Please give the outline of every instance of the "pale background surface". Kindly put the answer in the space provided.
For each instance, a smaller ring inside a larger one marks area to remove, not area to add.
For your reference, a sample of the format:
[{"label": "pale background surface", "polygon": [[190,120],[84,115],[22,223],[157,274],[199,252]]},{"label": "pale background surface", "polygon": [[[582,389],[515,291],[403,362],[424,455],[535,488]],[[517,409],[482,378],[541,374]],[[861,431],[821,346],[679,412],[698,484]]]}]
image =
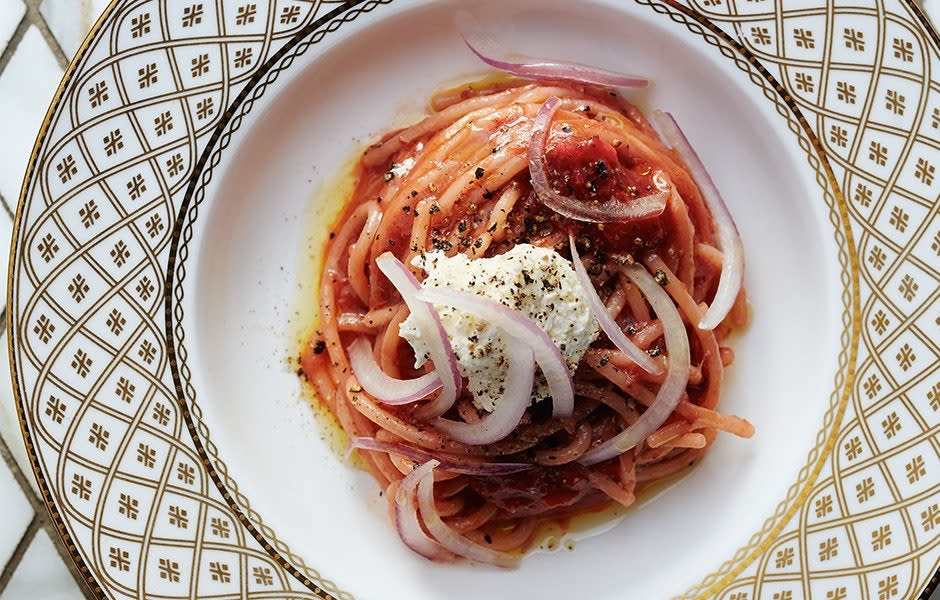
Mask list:
[{"label": "pale background surface", "polygon": [[[5,255],[12,232],[12,218],[29,154],[51,98],[71,57],[109,0],[0,0],[0,156],[0,255]],[[31,598],[55,600],[76,600],[93,597],[74,577],[77,573],[48,518],[36,488],[21,439],[9,381],[6,335],[0,322],[0,484],[0,600]],[[940,0],[922,0],[925,11],[940,25]],[[6,277],[0,277],[0,305],[6,298]],[[935,593],[930,600],[940,600],[940,593]]]}]

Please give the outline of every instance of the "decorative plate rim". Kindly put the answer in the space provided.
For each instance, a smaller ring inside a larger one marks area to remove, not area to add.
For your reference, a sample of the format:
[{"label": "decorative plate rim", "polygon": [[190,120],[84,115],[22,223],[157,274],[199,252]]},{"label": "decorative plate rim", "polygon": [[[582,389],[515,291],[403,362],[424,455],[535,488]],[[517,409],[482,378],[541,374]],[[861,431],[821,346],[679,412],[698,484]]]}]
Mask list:
[{"label": "decorative plate rim", "polygon": [[[747,48],[702,14],[674,0],[658,0],[693,19],[732,46],[753,64],[774,87],[803,127],[824,167],[848,235],[852,298],[851,309],[850,356],[846,365],[847,377],[837,391],[840,398],[835,407],[839,414],[832,424],[832,437],[817,460],[813,475],[803,482],[804,487],[789,513],[782,517],[777,533],[786,525],[799,505],[807,500],[812,486],[832,448],[855,379],[861,315],[859,299],[859,249],[855,247],[845,198],[829,163],[827,153],[795,102],[764,66]],[[72,58],[55,93],[36,137],[14,216],[13,233],[8,265],[7,307],[13,307],[15,259],[17,255],[16,241],[19,235],[30,185],[39,167],[38,160],[41,147],[50,132],[51,121],[74,77],[83,58],[114,11],[128,0],[111,0]],[[13,311],[8,309],[6,316],[9,358],[13,387],[13,397],[31,468],[40,488],[42,497],[60,536],[67,544],[69,555],[97,597],[108,597],[81,555],[59,512],[49,484],[42,473],[25,409],[18,375]],[[213,481],[231,508],[256,539],[272,557],[318,596],[324,593],[278,552],[243,513],[216,471],[213,461],[209,459],[188,409],[179,378],[171,316],[173,285],[167,285],[163,291],[166,314],[166,340],[177,399],[182,406],[187,429]],[[369,6],[366,12],[392,0],[353,0],[326,12],[296,33],[253,74],[248,84],[225,109],[228,114],[237,109],[253,87],[288,51],[329,21],[355,7]],[[229,114],[215,125],[188,181],[184,198],[174,222],[166,282],[174,281],[181,221],[194,191],[198,188],[205,163],[230,119]],[[936,48],[940,51],[940,37],[914,0],[897,0],[910,9]],[[940,583],[940,567],[922,590],[921,598],[927,598]],[[737,570],[742,570],[763,551],[763,547],[756,549]],[[721,587],[723,579],[705,591],[706,596]],[[657,0],[636,0],[655,9]],[[773,536],[760,546],[770,545]],[[731,571],[725,578],[732,578],[736,573]]]}]

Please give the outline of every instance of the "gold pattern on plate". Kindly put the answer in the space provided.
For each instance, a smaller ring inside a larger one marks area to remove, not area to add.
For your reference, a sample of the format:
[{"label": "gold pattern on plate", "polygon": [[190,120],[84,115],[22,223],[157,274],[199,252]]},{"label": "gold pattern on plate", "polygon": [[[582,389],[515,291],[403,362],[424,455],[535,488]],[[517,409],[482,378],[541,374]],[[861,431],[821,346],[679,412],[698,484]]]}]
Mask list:
[{"label": "gold pattern on plate", "polygon": [[[30,459],[55,523],[87,582],[100,598],[199,593],[200,587],[299,598],[352,598],[295,556],[251,508],[211,443],[200,411],[173,365],[186,374],[181,339],[166,340],[164,317],[166,275],[172,271],[171,249],[187,231],[176,218],[182,202],[198,202],[199,180],[212,170],[211,151],[220,152],[252,104],[238,99],[246,89],[263,92],[262,74],[279,74],[295,56],[361,14],[388,2],[267,1],[261,2],[132,0],[111,3],[68,69],[39,135],[15,221],[8,298],[8,331],[16,401]],[[840,251],[843,291],[842,351],[825,422],[796,482],[749,543],[685,594],[736,600],[869,597],[887,600],[918,595],[937,568],[940,553],[940,390],[938,299],[940,152],[940,40],[910,0],[784,2],[765,0],[636,1],[702,38],[748,76],[787,123],[816,175]]]}]

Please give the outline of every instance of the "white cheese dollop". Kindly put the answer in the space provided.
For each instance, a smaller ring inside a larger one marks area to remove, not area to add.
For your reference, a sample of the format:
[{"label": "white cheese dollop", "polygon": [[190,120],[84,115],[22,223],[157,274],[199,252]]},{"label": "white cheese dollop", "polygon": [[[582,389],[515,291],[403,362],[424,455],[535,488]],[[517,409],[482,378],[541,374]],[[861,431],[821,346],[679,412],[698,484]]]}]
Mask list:
[{"label": "white cheese dollop", "polygon": [[[422,285],[437,288],[451,288],[491,299],[520,312],[535,322],[552,340],[562,353],[572,374],[590,345],[599,335],[599,327],[583,299],[584,294],[570,263],[552,249],[518,243],[513,249],[496,257],[471,259],[461,253],[449,258],[441,251],[422,254],[413,263],[428,274]],[[501,331],[482,318],[443,305],[435,305],[454,350],[462,376],[466,377],[477,408],[492,412],[502,396],[508,367]],[[428,361],[427,346],[421,338],[413,319],[409,316],[400,326],[400,335],[410,343],[416,354],[416,368]],[[541,374],[537,373],[531,402],[549,398],[548,387]]]}]

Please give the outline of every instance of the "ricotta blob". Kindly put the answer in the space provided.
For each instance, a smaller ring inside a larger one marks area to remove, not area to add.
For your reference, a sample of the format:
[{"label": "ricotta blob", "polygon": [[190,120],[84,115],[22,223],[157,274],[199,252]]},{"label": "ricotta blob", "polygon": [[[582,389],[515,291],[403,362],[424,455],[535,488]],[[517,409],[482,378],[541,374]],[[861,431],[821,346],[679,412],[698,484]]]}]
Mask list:
[{"label": "ricotta blob", "polygon": [[[427,287],[455,289],[497,301],[529,318],[541,328],[561,351],[572,374],[591,343],[598,337],[599,327],[584,299],[584,294],[570,262],[552,249],[517,243],[509,252],[489,258],[470,259],[462,253],[451,257],[440,251],[424,253],[414,259],[413,264],[428,274],[422,284]],[[491,412],[501,400],[508,368],[502,331],[487,321],[485,315],[470,314],[445,305],[435,305],[455,353],[461,372],[478,408]],[[428,349],[410,315],[400,326],[399,334],[414,348],[417,368],[429,360]],[[550,398],[548,387],[541,373],[537,371],[530,403]]]}]

